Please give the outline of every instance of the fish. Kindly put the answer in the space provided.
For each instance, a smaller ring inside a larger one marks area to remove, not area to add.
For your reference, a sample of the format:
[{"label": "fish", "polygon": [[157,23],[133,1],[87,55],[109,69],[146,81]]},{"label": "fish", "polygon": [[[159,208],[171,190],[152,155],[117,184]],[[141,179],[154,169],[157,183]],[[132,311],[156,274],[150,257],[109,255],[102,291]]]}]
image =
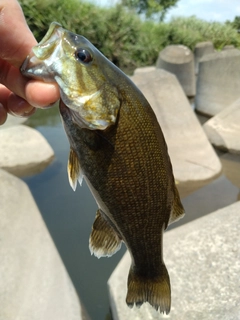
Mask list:
[{"label": "fish", "polygon": [[163,259],[163,234],[167,227],[173,222],[183,217],[184,211],[174,179],[172,166],[164,136],[154,112],[145,97],[127,75],[111,62],[87,39],[63,28],[60,24],[53,22],[41,42],[34,47],[21,66],[23,76],[48,82],[55,82],[59,85],[61,98],[59,108],[65,130],[70,146],[68,165],[68,175],[70,184],[75,191],[78,182],[85,180],[95,199],[98,207],[90,236],[89,245],[91,253],[98,257],[110,257],[120,249],[123,241],[131,255],[131,264],[128,277],[126,302],[129,307],[139,306],[147,302],[160,312],[169,314],[171,306],[171,288],[169,275]]}]

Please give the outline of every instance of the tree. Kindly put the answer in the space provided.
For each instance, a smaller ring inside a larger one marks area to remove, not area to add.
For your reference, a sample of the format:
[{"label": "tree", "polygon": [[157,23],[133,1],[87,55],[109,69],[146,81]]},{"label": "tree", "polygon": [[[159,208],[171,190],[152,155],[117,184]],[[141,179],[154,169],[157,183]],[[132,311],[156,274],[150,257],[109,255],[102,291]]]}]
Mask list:
[{"label": "tree", "polygon": [[240,31],[240,16],[235,16],[235,17],[232,23],[232,26],[239,31]]},{"label": "tree", "polygon": [[146,18],[150,18],[157,17],[162,21],[164,18],[167,12],[171,7],[175,6],[178,1],[179,0],[121,0],[121,3],[125,6],[129,8],[134,9],[139,14],[145,14]]}]

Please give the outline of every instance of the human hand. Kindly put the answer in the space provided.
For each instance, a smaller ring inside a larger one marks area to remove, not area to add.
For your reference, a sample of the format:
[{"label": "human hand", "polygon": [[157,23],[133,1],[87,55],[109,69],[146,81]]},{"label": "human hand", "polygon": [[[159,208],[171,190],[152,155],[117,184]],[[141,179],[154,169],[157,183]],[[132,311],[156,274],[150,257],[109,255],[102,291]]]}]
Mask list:
[{"label": "human hand", "polygon": [[30,51],[33,46],[37,43],[33,35],[27,25],[21,8],[17,0],[0,0],[0,37],[1,41],[0,52],[0,125],[6,121],[7,117],[7,112],[19,116],[29,116],[35,112],[36,108],[45,108],[59,99],[59,90],[57,84],[53,83],[45,83],[35,80],[30,80],[24,77],[20,72],[19,68]]}]

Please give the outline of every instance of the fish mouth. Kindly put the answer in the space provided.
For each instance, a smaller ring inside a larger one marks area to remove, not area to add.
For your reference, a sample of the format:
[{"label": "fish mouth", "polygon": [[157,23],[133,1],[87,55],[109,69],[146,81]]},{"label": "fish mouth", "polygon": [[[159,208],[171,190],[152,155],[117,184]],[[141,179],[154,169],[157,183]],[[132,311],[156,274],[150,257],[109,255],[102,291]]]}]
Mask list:
[{"label": "fish mouth", "polygon": [[50,26],[48,31],[44,37],[37,45],[33,47],[30,53],[24,61],[20,69],[21,73],[25,76],[35,79],[42,80],[46,82],[55,82],[54,78],[54,74],[49,71],[49,66],[53,63],[56,58],[57,54],[57,48],[61,40],[64,30],[60,24],[56,22],[52,22]]},{"label": "fish mouth", "polygon": [[56,22],[52,22],[46,34],[43,38],[37,45],[32,48],[32,51],[38,60],[44,60],[51,56],[55,48],[59,43],[64,32],[64,30],[60,24]]}]

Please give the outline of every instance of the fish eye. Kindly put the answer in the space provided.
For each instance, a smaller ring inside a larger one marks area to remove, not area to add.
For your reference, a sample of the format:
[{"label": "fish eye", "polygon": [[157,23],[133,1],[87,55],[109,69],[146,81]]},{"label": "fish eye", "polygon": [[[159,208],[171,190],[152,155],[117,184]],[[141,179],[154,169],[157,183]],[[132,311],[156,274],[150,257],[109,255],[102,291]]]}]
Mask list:
[{"label": "fish eye", "polygon": [[78,60],[84,63],[88,63],[92,61],[93,60],[92,56],[89,51],[88,51],[85,49],[82,48],[78,49],[75,53],[75,55],[77,59]]}]

